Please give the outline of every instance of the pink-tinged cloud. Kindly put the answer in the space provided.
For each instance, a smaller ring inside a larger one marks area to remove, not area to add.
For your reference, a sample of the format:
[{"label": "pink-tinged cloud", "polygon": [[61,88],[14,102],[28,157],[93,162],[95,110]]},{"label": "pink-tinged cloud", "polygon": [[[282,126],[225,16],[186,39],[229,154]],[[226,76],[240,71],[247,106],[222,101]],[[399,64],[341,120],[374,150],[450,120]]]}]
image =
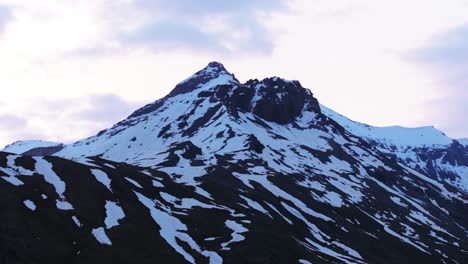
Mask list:
[{"label": "pink-tinged cloud", "polygon": [[439,88],[440,94],[437,99],[428,102],[430,111],[427,116],[427,122],[434,121],[438,122],[441,128],[447,131],[452,135],[456,137],[467,137],[468,123],[465,122],[468,115],[468,76],[467,72],[468,66],[468,23],[452,30],[440,34],[435,36],[428,46],[422,48],[411,52],[408,56],[411,60],[417,63],[422,67],[426,69]]},{"label": "pink-tinged cloud", "polygon": [[9,8],[5,6],[0,5],[0,33],[2,32],[6,25],[9,21],[11,18],[11,12],[10,8]]},{"label": "pink-tinged cloud", "polygon": [[59,142],[69,142],[83,138],[92,135],[116,122],[125,118],[145,102],[130,102],[112,94],[95,94],[93,95],[74,97],[64,99],[36,98],[27,101],[27,105],[28,109],[19,108],[20,115],[6,114],[0,116],[0,146],[19,140],[44,139],[50,139]]},{"label": "pink-tinged cloud", "polygon": [[27,124],[27,120],[24,118],[11,114],[2,114],[4,115],[0,115],[0,129],[7,130],[20,130],[25,128]]},{"label": "pink-tinged cloud", "polygon": [[[248,53],[269,54],[273,51],[274,45],[273,33],[267,30],[262,20],[262,15],[267,15],[273,12],[284,11],[288,9],[286,1],[282,0],[267,1],[263,0],[219,1],[206,0],[196,1],[137,0],[132,3],[132,6],[150,18],[133,30],[120,35],[119,40],[126,44],[145,46],[159,52],[170,50],[190,50],[208,53],[226,54],[243,52]],[[160,14],[151,18],[152,13]]]}]

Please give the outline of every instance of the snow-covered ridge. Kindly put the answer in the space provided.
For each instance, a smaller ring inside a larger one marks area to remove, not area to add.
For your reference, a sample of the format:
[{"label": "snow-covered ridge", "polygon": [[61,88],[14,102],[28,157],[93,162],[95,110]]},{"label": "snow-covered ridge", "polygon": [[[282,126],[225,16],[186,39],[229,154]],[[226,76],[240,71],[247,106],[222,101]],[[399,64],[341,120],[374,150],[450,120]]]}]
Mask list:
[{"label": "snow-covered ridge", "polygon": [[468,146],[468,139],[466,138],[461,138],[463,139],[458,139],[459,143],[463,145]]},{"label": "snow-covered ridge", "polygon": [[30,150],[37,148],[55,147],[60,146],[63,144],[61,143],[38,140],[23,140],[21,141],[17,141],[6,146],[0,151],[16,154],[22,154]]},{"label": "snow-covered ridge", "polygon": [[377,148],[384,153],[395,155],[399,161],[409,167],[439,180],[444,181],[468,193],[468,139],[452,139],[439,130],[431,126],[412,128],[407,128],[399,126],[381,127],[377,127],[350,120],[350,119],[322,105],[320,105],[322,112],[330,118],[334,120],[350,132],[372,143],[375,143]]},{"label": "snow-covered ridge", "polygon": [[432,126],[426,126],[422,127],[410,128],[399,126],[377,127],[354,121],[338,113],[323,105],[320,105],[322,112],[329,117],[337,122],[342,126],[352,133],[363,138],[377,141],[380,143],[401,147],[407,147],[443,145],[447,145],[453,143],[453,139],[448,137],[444,133]]}]

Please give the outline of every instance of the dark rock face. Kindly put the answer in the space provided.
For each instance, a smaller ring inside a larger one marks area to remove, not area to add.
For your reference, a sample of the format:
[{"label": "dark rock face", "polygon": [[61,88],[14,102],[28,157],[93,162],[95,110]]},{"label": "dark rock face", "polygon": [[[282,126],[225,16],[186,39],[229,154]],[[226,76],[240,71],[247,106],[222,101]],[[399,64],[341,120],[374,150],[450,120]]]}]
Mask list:
[{"label": "dark rock face", "polygon": [[256,80],[250,81],[245,84],[257,90],[257,96],[260,98],[254,102],[253,113],[262,118],[268,121],[284,124],[290,123],[301,114],[303,110],[314,111],[320,113],[320,108],[318,102],[309,91],[302,87],[298,81],[286,81],[277,77],[267,78],[260,82]]},{"label": "dark rock face", "polygon": [[[452,144],[445,146],[440,146],[431,148],[425,147],[412,148],[408,150],[414,152],[419,159],[423,162],[424,166],[419,165],[415,168],[421,173],[426,174],[431,178],[443,180],[456,184],[456,179],[465,175],[457,175],[453,170],[441,168],[440,165],[447,165],[452,167],[463,166],[468,167],[468,148],[455,140]],[[411,165],[414,160],[400,160],[402,163]]]},{"label": "dark rock face", "polygon": [[246,142],[246,147],[252,150],[257,153],[262,153],[262,152],[265,147],[258,139],[258,138],[253,135],[250,135]]},{"label": "dark rock face", "polygon": [[63,149],[64,147],[64,145],[59,145],[61,146],[45,147],[41,147],[32,149],[22,154],[22,155],[29,156],[48,156],[52,155],[57,152]]},{"label": "dark rock face", "polygon": [[446,156],[445,154],[442,160],[442,161],[450,164],[454,166],[460,166],[458,165],[467,166],[468,168],[468,147],[461,144],[457,141],[454,141],[449,147],[446,151]]},{"label": "dark rock face", "polygon": [[197,156],[202,154],[202,150],[190,141],[185,141],[180,143],[172,145],[165,153],[167,153],[167,159],[159,164],[157,166],[170,167],[177,166],[177,165],[181,158],[190,160],[192,165],[197,166],[203,165],[203,163],[196,160]]},{"label": "dark rock face", "polygon": [[219,100],[229,109],[230,113],[237,117],[237,112],[250,112],[267,121],[283,124],[291,123],[304,111],[320,113],[320,108],[317,99],[313,97],[312,93],[308,90],[302,87],[298,81],[287,81],[277,77],[265,79],[261,81],[255,80],[250,80],[242,85],[221,85],[217,87],[215,96]]},{"label": "dark rock face", "polygon": [[192,125],[187,128],[183,133],[183,134],[187,136],[192,134],[202,127],[202,126],[207,124],[215,115],[218,111],[220,109],[221,105],[217,105],[207,110],[205,114],[194,121]]},{"label": "dark rock face", "polygon": [[192,159],[194,159],[198,156],[196,155],[202,155],[202,152],[200,148],[195,145],[190,141],[186,141],[179,144],[171,150],[176,151],[180,151],[183,153],[180,155],[186,159],[194,160]]},{"label": "dark rock face", "polygon": [[238,116],[238,111],[243,112],[251,112],[251,107],[252,99],[255,94],[255,90],[250,87],[238,84],[236,85],[221,85],[216,88],[216,92],[213,99],[221,101],[227,108],[232,115],[236,117]]},{"label": "dark rock face", "polygon": [[460,165],[464,166],[468,166],[468,147],[465,146],[456,141],[446,147],[438,147],[430,148],[426,147],[420,148],[415,148],[414,150],[418,155],[422,161],[429,163],[433,162],[439,159],[444,163],[451,164],[449,165],[456,166]]}]

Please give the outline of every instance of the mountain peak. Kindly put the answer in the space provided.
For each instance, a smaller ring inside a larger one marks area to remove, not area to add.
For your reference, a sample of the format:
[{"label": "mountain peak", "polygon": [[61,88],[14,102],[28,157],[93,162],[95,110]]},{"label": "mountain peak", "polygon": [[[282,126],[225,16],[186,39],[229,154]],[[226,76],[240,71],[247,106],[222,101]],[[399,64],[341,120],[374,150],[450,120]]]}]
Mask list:
[{"label": "mountain peak", "polygon": [[227,84],[232,82],[237,83],[239,82],[232,73],[228,72],[222,64],[214,61],[209,63],[206,67],[196,73],[178,84],[170,93],[168,97],[176,96],[177,95],[187,93],[199,88],[211,82],[212,82],[212,85]]},{"label": "mountain peak", "polygon": [[[203,76],[207,77],[216,78],[222,75],[225,75],[234,76],[233,74],[226,70],[226,69],[222,63],[216,61],[212,61],[205,67],[201,70],[194,74],[192,77],[197,76]],[[191,79],[191,77],[186,80],[186,81]]]},{"label": "mountain peak", "polygon": [[221,71],[227,72],[227,71],[222,63],[215,61],[213,61],[209,63],[203,70],[208,71],[222,72]]},{"label": "mountain peak", "polygon": [[[230,113],[237,117],[237,111],[246,112],[251,112],[267,121],[275,122],[279,124],[285,124],[290,123],[304,111],[320,113],[320,109],[317,99],[313,97],[312,92],[301,85],[299,81],[295,80],[288,80],[278,77],[271,77],[260,80],[256,79],[250,80],[243,84],[238,81],[232,73],[229,73],[221,63],[212,61],[207,66],[190,77],[181,82],[165,97],[134,112],[130,117],[134,117],[149,113],[158,109],[165,103],[166,99],[172,98],[181,95],[195,92],[195,100],[208,97],[211,103],[218,101],[227,106]],[[183,99],[187,101],[188,97]]]}]

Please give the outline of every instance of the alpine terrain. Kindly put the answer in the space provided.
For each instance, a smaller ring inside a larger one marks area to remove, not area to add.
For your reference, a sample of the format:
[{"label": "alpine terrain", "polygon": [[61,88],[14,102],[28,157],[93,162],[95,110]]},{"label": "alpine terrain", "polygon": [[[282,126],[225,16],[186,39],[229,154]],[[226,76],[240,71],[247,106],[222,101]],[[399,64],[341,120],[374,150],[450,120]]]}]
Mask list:
[{"label": "alpine terrain", "polygon": [[374,127],[353,121],[321,105],[311,92],[298,82],[275,77],[241,83],[218,62],[212,63],[177,85],[168,95],[137,110],[127,118],[93,136],[68,145],[48,142],[17,142],[0,152],[0,263],[460,263],[468,263],[468,140],[453,140],[434,128]]}]

